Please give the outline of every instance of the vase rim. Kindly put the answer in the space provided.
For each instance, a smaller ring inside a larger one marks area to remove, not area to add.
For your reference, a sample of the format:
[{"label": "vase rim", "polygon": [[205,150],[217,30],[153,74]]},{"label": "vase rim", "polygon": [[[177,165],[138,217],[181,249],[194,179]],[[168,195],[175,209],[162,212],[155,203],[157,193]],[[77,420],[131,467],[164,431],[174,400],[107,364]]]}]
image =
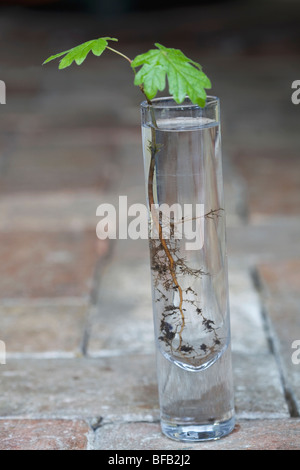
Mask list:
[{"label": "vase rim", "polygon": [[219,99],[217,96],[207,95],[206,100],[206,105],[202,108],[198,105],[193,103],[188,96],[184,100],[181,104],[177,103],[172,96],[166,96],[155,98],[151,100],[152,104],[149,104],[146,100],[142,102],[140,106],[143,108],[149,108],[153,107],[157,109],[170,108],[176,108],[180,109],[185,108],[194,108],[204,109],[208,106],[217,105],[219,104]]}]

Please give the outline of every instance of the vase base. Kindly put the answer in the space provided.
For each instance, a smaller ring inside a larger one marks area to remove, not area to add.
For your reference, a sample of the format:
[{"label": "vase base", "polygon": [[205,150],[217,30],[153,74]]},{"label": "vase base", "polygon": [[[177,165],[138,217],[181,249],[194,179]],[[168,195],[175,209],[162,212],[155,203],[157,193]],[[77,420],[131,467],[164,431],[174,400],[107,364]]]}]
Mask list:
[{"label": "vase base", "polygon": [[212,440],[216,440],[221,438],[225,436],[231,432],[234,428],[235,424],[235,419],[233,416],[231,419],[223,422],[217,422],[210,424],[209,423],[196,425],[198,424],[190,425],[192,424],[182,424],[172,425],[161,420],[161,428],[163,433],[168,437],[176,441],[195,442]]}]

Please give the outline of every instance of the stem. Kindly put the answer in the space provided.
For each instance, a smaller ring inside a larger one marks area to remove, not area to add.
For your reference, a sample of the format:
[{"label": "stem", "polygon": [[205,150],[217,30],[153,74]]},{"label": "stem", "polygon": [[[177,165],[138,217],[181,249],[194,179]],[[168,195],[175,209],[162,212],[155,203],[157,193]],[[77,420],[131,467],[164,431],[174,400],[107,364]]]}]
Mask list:
[{"label": "stem", "polygon": [[[129,62],[131,66],[132,61],[129,57],[115,49],[111,48],[110,46],[106,46],[106,48],[119,55]],[[149,105],[152,105],[152,103],[147,96],[144,91],[144,89],[143,85],[140,84],[139,87],[141,91],[146,99]],[[134,67],[131,67],[135,75],[136,75],[136,71]]]},{"label": "stem", "polygon": [[[155,212],[155,207],[153,189],[154,183],[155,157],[157,153],[156,138],[155,131],[153,127],[151,129],[151,157],[148,176],[148,194],[149,206],[157,228],[160,242],[163,248],[169,263],[170,272],[174,285],[178,291],[180,300],[179,305],[179,309],[181,317],[181,327],[179,333],[179,344],[178,349],[181,350],[182,340],[182,333],[185,326],[185,317],[183,311],[183,292],[181,287],[177,279],[175,262],[164,238],[163,237],[163,230],[158,218]],[[154,114],[152,108],[153,116],[155,120]]]},{"label": "stem", "polygon": [[119,55],[124,58],[125,58],[131,65],[132,61],[129,57],[122,53],[108,46],[106,46],[106,48]]}]

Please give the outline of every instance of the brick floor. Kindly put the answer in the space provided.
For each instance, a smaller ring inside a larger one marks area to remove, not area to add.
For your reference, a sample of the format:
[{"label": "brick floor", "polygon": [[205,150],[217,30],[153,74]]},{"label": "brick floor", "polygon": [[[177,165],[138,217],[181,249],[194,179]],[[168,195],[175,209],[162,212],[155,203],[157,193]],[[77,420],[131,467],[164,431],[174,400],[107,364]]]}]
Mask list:
[{"label": "brick floor", "polygon": [[193,446],[183,443],[172,441],[162,436],[158,424],[154,423],[140,424],[142,423],[131,423],[108,425],[99,428],[96,433],[95,444],[96,449],[102,450],[129,449],[148,450],[151,445],[151,449],[164,450],[198,450],[299,450],[300,419],[294,420],[284,419],[276,423],[276,428],[273,421],[263,420],[239,421],[233,432],[222,440],[210,442],[193,444]]},{"label": "brick floor", "polygon": [[[272,16],[264,3],[208,6],[167,11],[130,13],[116,18],[26,10],[2,9],[0,19],[2,47],[0,51],[1,79],[7,83],[7,104],[0,107],[0,337],[6,346],[6,364],[0,364],[0,450],[47,449],[169,450],[236,449],[300,449],[300,364],[292,360],[294,341],[300,341],[299,305],[300,269],[299,166],[299,108],[291,103],[291,83],[299,78],[299,7],[290,10],[278,0],[272,4]],[[125,62],[107,53],[100,59],[90,57],[83,66],[59,72],[53,63],[41,68],[41,63],[49,55],[99,35],[102,31],[120,38],[120,49],[131,57],[151,47],[156,40],[166,45],[182,48],[190,57],[199,57],[214,85],[212,93],[221,97],[224,180],[226,199],[233,366],[237,423],[234,432],[220,441],[189,445],[172,441],[161,435],[159,424],[159,411],[154,349],[148,246],[146,241],[115,240],[101,241],[96,238],[97,206],[104,202],[117,204],[119,195],[128,195],[128,202],[146,202],[141,146],[139,104],[143,96],[132,85],[133,73]],[[155,39],[152,26],[155,19]]]},{"label": "brick floor", "polygon": [[88,424],[83,421],[69,420],[30,420],[24,419],[22,420],[15,419],[11,420],[1,420],[0,435],[0,450],[86,450],[88,445],[88,435],[90,430]]},{"label": "brick floor", "polygon": [[2,298],[33,298],[70,297],[75,296],[88,297],[93,285],[93,278],[98,256],[106,252],[107,242],[95,239],[95,232],[78,231],[66,232],[62,231],[56,232],[19,232],[7,233],[0,234],[0,254],[2,261],[0,270],[1,280],[0,292]]},{"label": "brick floor", "polygon": [[84,339],[85,326],[89,310],[87,301],[72,298],[53,302],[53,300],[32,302],[21,300],[2,305],[0,309],[1,336],[5,341],[7,350],[10,356],[21,356],[26,354],[40,356],[44,355],[49,356],[73,355],[74,356],[80,354]]},{"label": "brick floor", "polygon": [[99,416],[103,417],[103,422],[126,421],[144,421],[158,419],[158,403],[154,356],[150,354],[129,355],[110,355],[102,358],[78,357],[65,358],[59,356],[53,359],[25,356],[17,358],[8,358],[7,365],[1,373],[2,377],[0,404],[0,415],[6,417],[48,418],[88,419]]},{"label": "brick floor", "polygon": [[261,153],[256,150],[248,151],[246,150],[234,156],[234,162],[247,184],[248,192],[248,204],[249,212],[254,221],[259,218],[262,223],[265,216],[293,215],[297,216],[299,212],[300,200],[300,184],[299,180],[300,164],[296,148],[294,154],[288,150],[284,151],[281,149],[272,148],[270,149],[264,149]]},{"label": "brick floor", "polygon": [[292,414],[297,415],[300,408],[300,383],[299,356],[298,352],[300,344],[299,289],[300,283],[299,269],[300,265],[300,259],[290,259],[288,260],[258,265],[258,271],[262,286],[262,297],[265,308],[269,316],[269,333],[274,346],[275,352],[279,358],[283,376],[284,375],[286,391],[289,397],[289,403]]}]

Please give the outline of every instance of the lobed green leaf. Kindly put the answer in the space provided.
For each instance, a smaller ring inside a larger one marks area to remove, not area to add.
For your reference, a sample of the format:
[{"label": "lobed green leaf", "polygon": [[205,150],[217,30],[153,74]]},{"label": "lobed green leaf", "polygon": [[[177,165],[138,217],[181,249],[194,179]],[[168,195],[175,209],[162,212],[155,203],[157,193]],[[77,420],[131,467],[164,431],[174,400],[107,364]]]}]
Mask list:
[{"label": "lobed green leaf", "polygon": [[75,61],[76,65],[81,65],[87,57],[88,53],[92,51],[93,55],[99,56],[103,53],[107,46],[109,41],[119,41],[115,38],[104,37],[88,41],[73,48],[68,50],[51,56],[42,63],[45,64],[59,57],[64,56],[60,61],[59,69],[63,69],[71,65]]},{"label": "lobed green leaf", "polygon": [[188,95],[192,102],[202,107],[205,106],[206,94],[205,89],[211,88],[211,83],[209,79],[202,70],[201,65],[185,56],[181,50],[169,48],[157,43],[155,45],[157,49],[152,49],[145,53],[135,57],[131,64],[132,68],[142,67],[136,74],[135,79],[135,84],[143,87],[145,93],[150,100],[154,98],[158,91],[162,91],[165,86],[165,81],[167,76],[169,87],[169,91],[176,102],[180,104]]}]

